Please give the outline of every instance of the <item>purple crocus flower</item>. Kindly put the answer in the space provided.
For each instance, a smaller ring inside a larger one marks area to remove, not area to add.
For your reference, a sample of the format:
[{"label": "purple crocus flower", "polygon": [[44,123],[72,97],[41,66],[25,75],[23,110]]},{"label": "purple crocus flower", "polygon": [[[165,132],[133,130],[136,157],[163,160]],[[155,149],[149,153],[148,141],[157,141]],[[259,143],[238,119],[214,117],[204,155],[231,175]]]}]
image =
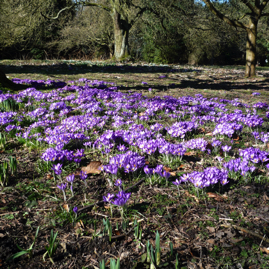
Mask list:
[{"label": "purple crocus flower", "polygon": [[62,164],[58,163],[59,164],[53,165],[52,170],[56,173],[54,174],[58,175],[62,173],[61,167],[62,169]]},{"label": "purple crocus flower", "polygon": [[72,194],[72,198],[74,195],[73,188],[73,184],[75,177],[75,176],[76,175],[72,174],[68,176],[67,175],[66,179],[70,184],[71,182],[70,189]]},{"label": "purple crocus flower", "polygon": [[122,180],[120,179],[118,179],[116,180],[114,185],[120,188],[119,189],[121,192],[122,190]]},{"label": "purple crocus flower", "polygon": [[171,174],[168,172],[164,170],[161,174],[161,175],[167,179],[169,178]]},{"label": "purple crocus flower", "polygon": [[225,153],[226,152],[230,151],[232,147],[227,145],[223,146],[222,145],[222,149]]},{"label": "purple crocus flower", "polygon": [[61,183],[61,185],[57,185],[57,186],[61,191],[62,189],[64,200],[64,202],[66,202],[66,198],[65,191],[67,184],[65,183]]},{"label": "purple crocus flower", "polygon": [[61,183],[61,185],[57,185],[58,188],[63,191],[66,189],[67,184],[65,183]]},{"label": "purple crocus flower", "polygon": [[181,184],[181,180],[176,179],[176,180],[172,182],[173,184],[177,186]]},{"label": "purple crocus flower", "polygon": [[75,207],[74,206],[73,211],[77,216],[78,210],[78,209],[79,208]]},{"label": "purple crocus flower", "polygon": [[109,202],[109,204],[114,197],[114,194],[112,194],[108,193],[107,196],[103,196],[103,200],[106,202]]},{"label": "purple crocus flower", "polygon": [[83,181],[85,185],[85,188],[87,186],[87,182],[86,181],[87,177],[87,173],[81,170],[80,175],[80,179],[83,180]]},{"label": "purple crocus flower", "polygon": [[80,175],[80,179],[84,181],[87,179],[87,173],[81,170]]},{"label": "purple crocus flower", "polygon": [[74,182],[75,176],[76,175],[72,174],[68,176],[67,175],[66,179],[68,182],[72,184]]},{"label": "purple crocus flower", "polygon": [[145,174],[150,175],[151,175],[153,171],[152,170],[152,169],[148,167],[148,165],[146,165],[145,167],[144,165],[144,170]]}]

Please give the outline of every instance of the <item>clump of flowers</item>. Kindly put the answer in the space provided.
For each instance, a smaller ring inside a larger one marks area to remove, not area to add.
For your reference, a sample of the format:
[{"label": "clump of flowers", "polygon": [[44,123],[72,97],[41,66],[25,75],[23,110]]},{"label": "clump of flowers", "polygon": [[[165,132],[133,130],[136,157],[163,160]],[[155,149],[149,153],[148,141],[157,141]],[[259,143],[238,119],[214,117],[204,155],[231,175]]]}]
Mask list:
[{"label": "clump of flowers", "polygon": [[257,92],[253,92],[252,95],[254,96],[258,96],[262,94],[258,92]]},{"label": "clump of flowers", "polygon": [[171,127],[167,127],[166,129],[169,134],[173,137],[179,137],[183,139],[186,135],[187,133],[192,131],[196,129],[198,126],[199,125],[193,122],[175,122]]},{"label": "clump of flowers", "polygon": [[239,134],[242,131],[243,127],[242,125],[234,123],[230,123],[224,122],[226,123],[219,124],[216,126],[213,132],[214,135],[220,134],[221,135],[227,135],[229,137],[233,137],[231,136],[235,133]]},{"label": "clump of flowers", "polygon": [[221,169],[221,170],[215,167],[208,167],[202,172],[195,171],[189,174],[181,176],[181,181],[178,181],[178,183],[190,181],[195,187],[199,188],[202,188],[207,187],[213,184],[219,183],[223,185],[227,184],[228,182],[228,173],[225,169]]},{"label": "clump of flowers", "polygon": [[[124,213],[123,210],[124,207],[130,198],[131,197],[131,193],[127,193],[123,191],[119,191],[116,195],[108,193],[107,196],[103,196],[103,200],[111,205],[113,205],[112,204],[117,206],[120,208],[120,212],[123,219],[124,218],[123,213]],[[112,207],[111,209],[111,215],[112,213]]]},{"label": "clump of flowers", "polygon": [[262,163],[267,162],[269,159],[269,153],[265,151],[263,151],[257,148],[250,147],[248,148],[243,150],[239,150],[239,156],[243,157],[244,159],[249,160],[252,162],[257,164],[261,162]]},{"label": "clump of flowers", "polygon": [[249,166],[249,162],[247,158],[241,159],[242,158],[238,158],[236,159],[232,159],[228,162],[223,164],[223,165],[227,170],[230,178],[236,179],[236,180],[240,178],[240,176],[244,176],[245,178],[253,172],[256,170],[255,166]]},{"label": "clump of flowers", "polygon": [[145,158],[137,153],[130,151],[125,152],[127,153],[117,155],[111,158],[108,165],[104,165],[102,169],[107,173],[111,173],[112,174],[117,175],[118,169],[123,169],[125,173],[128,173],[133,172],[145,166]]}]

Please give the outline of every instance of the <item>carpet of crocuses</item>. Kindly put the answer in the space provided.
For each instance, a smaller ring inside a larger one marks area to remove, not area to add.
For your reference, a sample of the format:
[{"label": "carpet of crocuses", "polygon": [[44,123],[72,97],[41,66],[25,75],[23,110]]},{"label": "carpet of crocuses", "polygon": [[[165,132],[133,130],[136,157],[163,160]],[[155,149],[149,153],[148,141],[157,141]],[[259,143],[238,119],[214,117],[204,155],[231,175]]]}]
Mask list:
[{"label": "carpet of crocuses", "polygon": [[[269,268],[269,194],[268,190],[269,168],[269,97],[267,88],[248,90],[239,98],[231,92],[225,96],[221,90],[211,96],[207,89],[181,95],[179,85],[178,93],[170,95],[157,90],[144,78],[139,82],[143,90],[130,86],[123,86],[111,81],[82,78],[71,80],[35,79],[13,79],[14,83],[30,85],[27,89],[14,93],[3,90],[0,95],[1,160],[0,241],[0,267],[11,268],[31,267],[44,268],[98,268],[103,259],[109,269],[109,259],[120,259],[121,268],[149,268],[152,261],[157,268]],[[151,244],[155,253],[155,238],[157,231],[160,235],[161,263],[157,263],[147,257],[147,245]],[[189,69],[165,68],[166,74],[155,74],[160,84],[172,74],[189,73]],[[47,249],[52,229],[56,233],[58,245],[52,255]],[[14,257],[16,253],[31,246],[38,228],[33,253]],[[11,163],[15,158],[17,163],[15,171]],[[205,70],[197,68],[197,73],[205,73]],[[139,68],[125,65],[125,69]],[[164,87],[175,89],[172,84]]]}]

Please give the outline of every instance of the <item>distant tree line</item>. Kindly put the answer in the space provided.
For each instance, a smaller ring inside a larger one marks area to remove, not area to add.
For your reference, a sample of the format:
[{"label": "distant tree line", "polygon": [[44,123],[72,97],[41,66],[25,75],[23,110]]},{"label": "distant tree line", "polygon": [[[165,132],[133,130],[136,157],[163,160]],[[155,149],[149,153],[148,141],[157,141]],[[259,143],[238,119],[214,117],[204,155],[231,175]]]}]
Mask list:
[{"label": "distant tree line", "polygon": [[148,61],[157,63],[206,64],[244,64],[248,55],[248,49],[246,50],[246,39],[249,34],[250,21],[256,23],[255,36],[255,62],[265,65],[269,56],[269,24],[267,0],[231,0],[221,1],[199,0],[86,0],[79,1],[72,0],[0,0],[0,58],[39,59],[106,59],[110,58]]}]

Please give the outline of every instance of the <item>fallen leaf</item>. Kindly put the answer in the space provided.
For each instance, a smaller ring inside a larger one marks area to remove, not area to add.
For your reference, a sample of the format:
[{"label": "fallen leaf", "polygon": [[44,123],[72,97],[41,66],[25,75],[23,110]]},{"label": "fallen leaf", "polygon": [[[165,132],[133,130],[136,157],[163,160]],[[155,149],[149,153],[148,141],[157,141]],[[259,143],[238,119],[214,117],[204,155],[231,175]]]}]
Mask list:
[{"label": "fallen leaf", "polygon": [[163,167],[165,171],[170,173],[171,176],[176,176],[176,172],[173,172],[171,168],[167,167],[163,166],[165,167]]},{"label": "fallen leaf", "polygon": [[215,242],[215,240],[213,239],[208,239],[206,242],[209,244],[213,245]]},{"label": "fallen leaf", "polygon": [[167,172],[171,172],[173,170],[171,168],[164,166],[163,169]]},{"label": "fallen leaf", "polygon": [[215,228],[213,227],[206,227],[209,232],[211,233],[215,233]]},{"label": "fallen leaf", "polygon": [[261,247],[260,248],[261,251],[266,253],[269,254],[269,248]]},{"label": "fallen leaf", "polygon": [[63,204],[63,207],[65,211],[69,212],[69,208],[68,204]]},{"label": "fallen leaf", "polygon": [[100,174],[101,172],[101,170],[97,169],[102,166],[102,163],[99,161],[91,161],[86,167],[82,167],[81,169],[82,171],[87,173],[88,174]]},{"label": "fallen leaf", "polygon": [[47,179],[52,179],[54,177],[50,174],[48,174],[47,177]]},{"label": "fallen leaf", "polygon": [[189,197],[190,197],[194,198],[196,202],[199,202],[199,200],[196,196],[191,194],[187,191],[185,191],[185,194]]},{"label": "fallen leaf", "polygon": [[177,170],[184,169],[184,165],[183,164],[181,165],[177,168]]},{"label": "fallen leaf", "polygon": [[190,151],[183,154],[186,156],[192,156],[196,155],[196,152],[194,151]]},{"label": "fallen leaf", "polygon": [[220,202],[224,200],[224,199],[228,199],[227,198],[226,196],[222,196],[215,193],[208,192],[207,194],[209,198],[213,198],[215,200]]},{"label": "fallen leaf", "polygon": [[198,131],[200,133],[204,133],[205,131],[205,129],[203,128],[199,128]]},{"label": "fallen leaf", "polygon": [[214,133],[210,132],[204,135],[208,136],[213,136],[213,134]]},{"label": "fallen leaf", "polygon": [[235,133],[232,135],[232,139],[236,141],[240,139],[240,137],[236,134]]}]

